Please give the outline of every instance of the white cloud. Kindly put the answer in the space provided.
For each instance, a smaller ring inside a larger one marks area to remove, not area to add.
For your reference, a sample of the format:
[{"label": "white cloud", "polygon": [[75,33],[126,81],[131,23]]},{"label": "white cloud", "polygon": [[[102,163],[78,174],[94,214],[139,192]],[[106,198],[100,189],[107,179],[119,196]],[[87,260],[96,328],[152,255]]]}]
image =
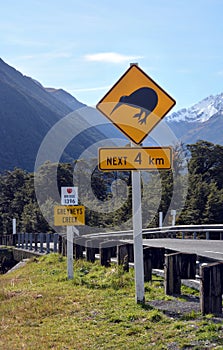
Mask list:
[{"label": "white cloud", "polygon": [[18,59],[25,60],[42,59],[49,59],[64,58],[68,58],[72,57],[70,53],[64,52],[48,52],[44,53],[41,53],[29,55],[25,55],[17,57]]},{"label": "white cloud", "polygon": [[105,52],[103,53],[88,54],[84,56],[85,60],[90,61],[102,62],[111,63],[120,63],[129,61],[133,61],[144,57],[140,56],[132,56],[124,55],[113,52]]},{"label": "white cloud", "polygon": [[88,92],[93,91],[106,90],[111,88],[111,86],[102,86],[100,87],[85,88],[81,88],[71,89],[68,91],[75,92]]}]

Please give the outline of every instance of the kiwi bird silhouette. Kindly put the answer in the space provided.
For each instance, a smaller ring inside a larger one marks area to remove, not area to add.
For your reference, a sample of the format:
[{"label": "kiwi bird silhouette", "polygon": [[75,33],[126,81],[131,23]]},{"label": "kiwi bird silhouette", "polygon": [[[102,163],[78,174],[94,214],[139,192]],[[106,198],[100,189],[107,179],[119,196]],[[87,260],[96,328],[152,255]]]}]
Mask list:
[{"label": "kiwi bird silhouette", "polygon": [[150,114],[155,108],[158,102],[158,98],[157,93],[152,89],[147,87],[143,87],[136,90],[129,95],[127,96],[121,96],[121,97],[119,101],[115,106],[110,114],[110,115],[121,106],[123,105],[127,105],[131,106],[135,108],[140,108],[140,111],[133,116],[133,118],[138,118],[138,122],[142,125],[142,124],[146,124],[147,119]]}]

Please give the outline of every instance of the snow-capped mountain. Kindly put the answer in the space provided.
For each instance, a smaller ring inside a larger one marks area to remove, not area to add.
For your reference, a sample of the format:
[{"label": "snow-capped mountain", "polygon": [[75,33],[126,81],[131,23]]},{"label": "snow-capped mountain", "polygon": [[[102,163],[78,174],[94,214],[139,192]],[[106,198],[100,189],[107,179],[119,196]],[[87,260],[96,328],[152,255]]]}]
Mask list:
[{"label": "snow-capped mountain", "polygon": [[223,93],[222,93],[215,96],[211,95],[203,100],[188,108],[185,108],[173,113],[166,117],[166,121],[177,137],[182,141],[187,144],[191,143],[195,143],[199,140],[205,140],[217,144],[223,144]]},{"label": "snow-capped mountain", "polygon": [[215,96],[212,95],[208,97],[197,103],[191,107],[182,109],[172,114],[168,117],[167,116],[167,121],[171,122],[172,121],[176,122],[180,121],[193,122],[205,122],[211,118],[215,114],[223,111],[223,93],[220,94]]}]

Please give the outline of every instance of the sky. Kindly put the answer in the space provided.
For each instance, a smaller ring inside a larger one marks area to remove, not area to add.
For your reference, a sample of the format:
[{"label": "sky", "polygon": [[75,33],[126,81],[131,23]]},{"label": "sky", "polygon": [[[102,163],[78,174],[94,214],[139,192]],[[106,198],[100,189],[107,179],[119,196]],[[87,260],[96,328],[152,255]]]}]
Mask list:
[{"label": "sky", "polygon": [[0,41],[1,57],[5,62],[14,67],[25,75],[37,80],[45,87],[62,88],[84,103],[94,107],[124,73],[132,62],[137,62],[141,69],[177,101],[173,111],[189,107],[210,95],[215,95],[223,92],[223,0],[112,0],[8,0],[1,2]]}]

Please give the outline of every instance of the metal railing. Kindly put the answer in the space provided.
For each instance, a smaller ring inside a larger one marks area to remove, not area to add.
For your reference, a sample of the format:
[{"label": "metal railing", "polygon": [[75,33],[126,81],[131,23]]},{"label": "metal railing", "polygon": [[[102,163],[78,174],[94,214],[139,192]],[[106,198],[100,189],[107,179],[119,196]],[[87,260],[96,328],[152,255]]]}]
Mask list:
[{"label": "metal railing", "polygon": [[[142,232],[143,238],[191,238],[195,239],[202,238],[207,240],[212,239],[216,239],[223,240],[223,224],[204,224],[200,225],[181,225],[160,227],[143,229]],[[0,235],[0,245],[9,246],[15,246],[22,249],[38,251],[41,253],[53,251],[53,252],[57,252],[60,250],[59,245],[63,235],[65,234],[51,233],[18,233],[16,234]],[[101,239],[110,237],[120,239],[132,238],[133,234],[133,230],[129,230],[125,231],[112,231],[83,235],[82,238],[95,238],[100,237]]]},{"label": "metal railing", "polygon": [[[143,229],[142,232],[143,238],[180,238],[184,239],[186,237],[190,237],[194,239],[201,237],[207,239],[207,240],[213,238],[223,240],[223,224],[205,224],[200,225],[181,225],[160,227],[150,228]],[[95,238],[100,236],[101,238],[104,237],[104,238],[112,236],[114,238],[130,238],[134,235],[132,230],[126,230],[124,231],[112,231],[90,234],[84,236],[86,237]]]},{"label": "metal railing", "polygon": [[60,250],[60,238],[61,236],[57,233],[15,233],[17,234],[5,235],[0,235],[0,245],[5,246],[13,246],[21,249],[38,252],[41,253],[59,252]]}]

